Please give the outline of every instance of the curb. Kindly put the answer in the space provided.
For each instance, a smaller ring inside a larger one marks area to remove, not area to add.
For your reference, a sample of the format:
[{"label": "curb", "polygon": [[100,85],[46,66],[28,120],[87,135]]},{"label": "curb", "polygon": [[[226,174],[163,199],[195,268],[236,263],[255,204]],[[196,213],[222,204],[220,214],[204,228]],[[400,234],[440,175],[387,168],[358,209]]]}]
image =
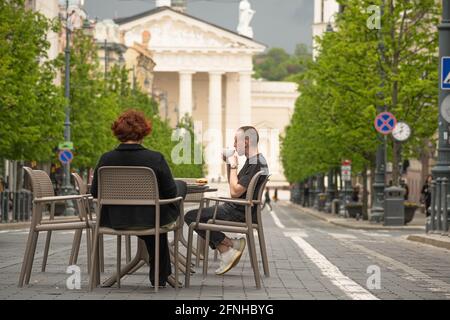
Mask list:
[{"label": "curb", "polygon": [[324,216],[325,214],[320,213],[313,209],[309,208],[305,208],[297,204],[290,202],[288,203],[296,208],[301,210],[309,215],[321,220],[326,221],[326,222],[337,226],[351,229],[368,230],[380,230],[403,231],[425,231],[425,226],[405,226],[401,227],[393,226],[386,226],[374,224],[363,225],[359,224],[351,224],[341,218],[333,217],[335,216],[329,217]]},{"label": "curb", "polygon": [[[416,242],[428,245],[445,249],[450,250],[450,238],[442,236],[436,235],[435,236],[431,235],[409,235],[406,239],[410,241]],[[438,238],[442,237],[442,239]]]}]

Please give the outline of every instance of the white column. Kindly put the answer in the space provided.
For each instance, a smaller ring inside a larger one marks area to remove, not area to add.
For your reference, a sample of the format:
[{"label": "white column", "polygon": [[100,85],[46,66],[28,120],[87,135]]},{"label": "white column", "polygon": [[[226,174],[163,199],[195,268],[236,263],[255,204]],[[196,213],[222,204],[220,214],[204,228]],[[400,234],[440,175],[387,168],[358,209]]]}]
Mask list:
[{"label": "white column", "polygon": [[180,71],[179,74],[179,119],[180,120],[187,114],[191,116],[192,114],[193,105],[192,84],[192,75],[195,73],[192,71]]},{"label": "white column", "polygon": [[225,120],[225,143],[226,147],[233,147],[234,141],[234,136],[236,131],[240,125],[240,109],[239,105],[240,101],[239,94],[239,73],[226,73],[226,97]]},{"label": "white column", "polygon": [[239,113],[239,121],[240,125],[251,125],[251,79],[252,71],[246,71],[242,72],[239,72],[239,108],[240,112]]},{"label": "white column", "polygon": [[220,155],[223,145],[222,118],[222,76],[223,72],[209,72],[209,97],[208,120],[208,127],[209,139],[207,159],[208,161],[208,177],[216,179],[222,176],[222,163]]}]

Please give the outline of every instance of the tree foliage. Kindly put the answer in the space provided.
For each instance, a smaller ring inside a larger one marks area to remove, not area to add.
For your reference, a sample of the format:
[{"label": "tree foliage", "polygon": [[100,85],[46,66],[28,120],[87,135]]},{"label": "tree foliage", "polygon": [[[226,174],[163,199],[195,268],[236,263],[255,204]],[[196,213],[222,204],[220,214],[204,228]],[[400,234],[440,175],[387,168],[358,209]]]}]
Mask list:
[{"label": "tree foliage", "polygon": [[[134,109],[141,110],[152,121],[152,133],[144,140],[143,145],[148,148],[162,153],[168,162],[174,175],[180,177],[200,177],[203,173],[203,165],[193,163],[177,165],[172,161],[171,153],[177,142],[176,139],[172,139],[173,131],[168,122],[161,119],[157,103],[149,96],[141,91],[139,87],[133,88],[129,81],[129,69],[116,65],[112,66],[106,75],[98,63],[97,47],[91,36],[79,31],[74,34],[72,41],[73,45],[71,64],[71,106],[72,138],[75,148],[75,158],[73,162],[73,167],[83,169],[95,166],[101,154],[114,148],[118,143],[111,131],[111,126],[115,119],[124,111],[128,109]],[[184,128],[192,130],[190,123],[185,123]],[[196,145],[192,140],[192,151]]]},{"label": "tree foliage", "polygon": [[53,61],[48,61],[47,50],[51,47],[46,37],[50,30],[57,31],[58,23],[50,20],[41,14],[30,10],[26,10],[23,0],[0,1],[0,158],[15,160],[49,160],[52,156],[53,150],[59,141],[62,134],[64,117],[64,102],[61,92],[55,84],[56,69]]},{"label": "tree foliage", "polygon": [[290,80],[291,76],[300,74],[306,70],[306,66],[309,61],[311,61],[311,54],[305,44],[298,44],[293,55],[289,55],[283,48],[272,48],[267,52],[257,56],[254,59],[255,78],[263,78],[272,81],[277,81]]},{"label": "tree foliage", "polygon": [[[395,114],[398,120],[407,122],[413,129],[412,137],[403,145],[403,155],[408,156],[415,156],[428,138],[432,137],[437,128],[437,34],[435,27],[438,23],[440,8],[434,0],[413,1],[401,0],[385,0],[385,11],[381,21],[381,32],[367,28],[367,21],[370,15],[365,9],[371,5],[381,5],[383,0],[347,0],[344,12],[337,17],[335,32],[328,32],[318,39],[319,53],[317,60],[309,64],[307,72],[297,78],[301,93],[296,105],[294,114],[283,141],[281,153],[286,176],[292,182],[303,180],[309,176],[339,165],[341,159],[352,159],[356,172],[374,165],[376,148],[380,142],[380,137],[375,130],[373,125],[378,105]],[[389,136],[389,154],[392,155],[392,147],[394,143]],[[380,40],[384,43],[384,50],[380,50]]]}]

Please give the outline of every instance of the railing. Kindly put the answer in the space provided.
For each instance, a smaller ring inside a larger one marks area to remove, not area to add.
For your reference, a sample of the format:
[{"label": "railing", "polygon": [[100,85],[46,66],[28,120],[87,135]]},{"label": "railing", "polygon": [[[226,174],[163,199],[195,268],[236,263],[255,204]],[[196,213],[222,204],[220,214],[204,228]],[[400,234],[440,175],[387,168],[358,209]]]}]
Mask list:
[{"label": "railing", "polygon": [[5,223],[27,221],[31,218],[32,208],[32,193],[28,190],[24,189],[18,192],[14,192],[7,190],[0,192],[0,222]]}]

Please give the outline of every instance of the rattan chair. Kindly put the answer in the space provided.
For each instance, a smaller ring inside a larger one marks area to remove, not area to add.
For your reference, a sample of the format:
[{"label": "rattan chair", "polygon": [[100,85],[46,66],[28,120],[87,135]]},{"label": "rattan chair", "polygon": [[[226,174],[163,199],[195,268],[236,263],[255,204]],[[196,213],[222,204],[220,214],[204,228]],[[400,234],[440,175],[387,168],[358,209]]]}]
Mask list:
[{"label": "rattan chair", "polygon": [[[150,263],[155,263],[155,292],[157,292],[159,287],[159,234],[174,231],[174,251],[175,283],[177,287],[178,281],[178,245],[183,215],[183,198],[179,197],[168,199],[159,199],[159,194],[158,185],[155,173],[151,168],[145,167],[106,166],[98,169],[98,193],[97,222],[95,227],[93,249],[91,263],[89,285],[91,291],[100,284],[100,277],[98,265],[98,250],[99,236],[104,234],[117,236],[117,284],[120,288],[121,266],[121,236],[136,236],[155,235],[155,260]],[[147,229],[120,230],[104,227],[100,227],[101,221],[101,217],[100,212],[103,205],[142,205],[155,206],[155,227]],[[180,205],[180,214],[176,222],[165,226],[160,226],[160,206],[166,204],[178,202]]]},{"label": "rattan chair", "polygon": [[[28,167],[24,167],[24,170],[27,174],[31,183],[33,195],[33,209],[29,234],[27,242],[23,261],[19,278],[18,286],[21,287],[25,284],[29,284],[39,233],[45,231],[47,232],[42,267],[42,272],[44,272],[46,267],[52,231],[82,230],[90,228],[86,213],[82,204],[84,197],[83,195],[55,196],[52,182],[47,173],[41,170],[33,170]],[[55,207],[55,203],[64,201],[76,201],[78,212],[78,216],[71,219],[55,219],[54,215]],[[45,210],[48,205],[50,205],[50,215],[48,220],[43,218]],[[72,252],[69,264],[72,264],[74,249],[72,246]],[[90,242],[88,239],[87,244],[88,254],[90,254]],[[74,245],[79,247],[79,243]]]},{"label": "rattan chair", "polygon": [[[193,251],[193,253],[196,257],[196,259],[195,266],[198,267],[200,263],[200,260],[203,260],[203,255],[202,251],[204,251],[204,247],[205,243],[204,239],[198,236],[197,241],[196,250]],[[185,198],[184,201],[185,204],[196,204],[200,205],[201,202],[204,197],[204,193],[188,193]],[[182,180],[189,184],[190,183],[196,183],[197,178],[179,178],[179,180]],[[187,248],[187,242],[184,237],[181,237],[181,241],[183,245]],[[207,201],[206,203],[206,207],[208,207],[210,202],[211,201]],[[191,272],[194,272],[193,268]]]},{"label": "rattan chair", "polygon": [[[264,188],[270,176],[264,175],[265,171],[259,171],[251,180],[247,189],[246,199],[227,198],[221,197],[205,197],[200,204],[196,222],[191,223],[189,227],[187,257],[187,264],[191,264],[192,250],[192,242],[194,229],[202,230],[206,230],[206,236],[205,243],[209,244],[209,235],[210,231],[215,231],[246,234],[250,259],[254,274],[256,287],[261,289],[261,284],[258,263],[256,255],[256,248],[253,230],[258,230],[258,234],[265,273],[269,274],[268,269],[267,256],[263,228],[261,218],[261,199]],[[219,203],[232,203],[245,206],[245,223],[217,220],[215,219]],[[206,201],[210,201],[215,202],[215,207],[214,218],[205,223],[200,223],[200,215]],[[205,245],[204,248],[203,275],[206,276],[208,264],[208,253],[209,245]],[[252,207],[257,205],[257,224],[253,223],[252,218]],[[260,185],[256,200],[253,198],[261,175],[265,179]],[[190,273],[185,273],[185,287],[190,287]]]},{"label": "rattan chair", "polygon": [[[89,191],[88,185],[85,183],[83,179],[79,174],[74,172],[72,175],[75,183],[75,187],[78,191],[80,195],[86,196],[83,200],[83,204],[89,219],[91,225],[91,229],[87,231],[87,236],[92,238],[92,231],[95,227],[95,216],[92,215],[92,209],[96,202],[88,191]],[[73,264],[76,264],[81,240],[81,232],[77,230],[74,239],[73,248],[71,258],[73,254]],[[100,271],[104,273],[104,243],[103,236],[100,237],[99,245]],[[131,259],[131,243],[128,247],[129,240],[126,247],[127,253],[127,258]],[[89,253],[88,258],[88,269],[90,266],[90,260],[91,256]]]}]

